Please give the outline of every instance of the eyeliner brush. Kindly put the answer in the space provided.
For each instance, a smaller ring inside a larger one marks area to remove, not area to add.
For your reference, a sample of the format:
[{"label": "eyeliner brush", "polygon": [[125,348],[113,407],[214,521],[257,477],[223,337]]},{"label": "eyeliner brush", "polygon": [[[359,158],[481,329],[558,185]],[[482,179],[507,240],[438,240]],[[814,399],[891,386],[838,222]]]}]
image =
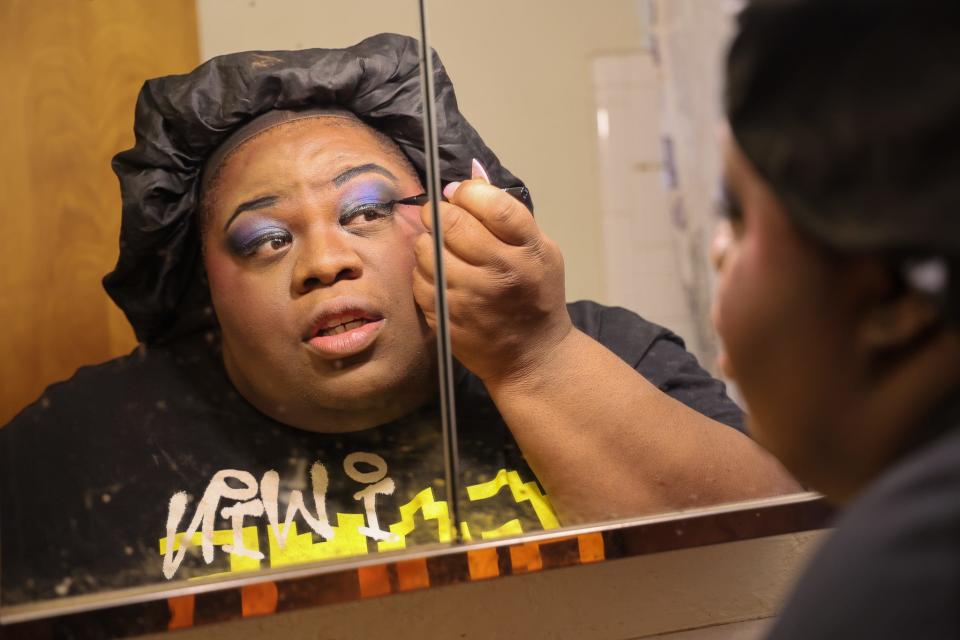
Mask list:
[{"label": "eyeliner brush", "polygon": [[[399,205],[412,205],[421,206],[425,204],[429,201],[429,196],[426,192],[417,195],[392,201],[390,204]],[[527,189],[524,185],[519,187],[512,187],[501,189],[505,192],[522,202],[526,201],[529,198]],[[445,197],[441,197],[441,201],[447,201]]]}]

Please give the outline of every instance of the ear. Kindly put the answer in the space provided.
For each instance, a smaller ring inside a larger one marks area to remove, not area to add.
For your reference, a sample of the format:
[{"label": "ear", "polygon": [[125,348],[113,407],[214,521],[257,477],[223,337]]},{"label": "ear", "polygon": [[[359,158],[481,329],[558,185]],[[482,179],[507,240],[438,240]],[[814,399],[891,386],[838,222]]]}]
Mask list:
[{"label": "ear", "polygon": [[894,351],[908,346],[929,333],[941,320],[941,314],[936,303],[924,294],[898,284],[887,266],[877,261],[869,260],[855,267],[856,275],[863,297],[860,317],[856,330],[857,344],[867,352],[879,353]]}]

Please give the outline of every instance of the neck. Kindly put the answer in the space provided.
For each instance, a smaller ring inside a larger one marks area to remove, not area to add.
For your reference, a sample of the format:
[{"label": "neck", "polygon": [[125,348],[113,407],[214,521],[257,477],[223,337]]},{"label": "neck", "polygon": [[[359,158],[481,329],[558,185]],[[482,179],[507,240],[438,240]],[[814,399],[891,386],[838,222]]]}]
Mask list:
[{"label": "neck", "polygon": [[347,433],[360,431],[384,425],[409,415],[431,402],[437,394],[436,373],[428,370],[421,376],[411,376],[399,387],[381,390],[370,398],[353,397],[341,400],[340,406],[330,406],[328,397],[318,399],[309,394],[286,394],[281,398],[252,383],[243,374],[241,369],[233,364],[228,349],[223,350],[223,362],[227,377],[241,396],[260,413],[285,425],[316,433]]}]

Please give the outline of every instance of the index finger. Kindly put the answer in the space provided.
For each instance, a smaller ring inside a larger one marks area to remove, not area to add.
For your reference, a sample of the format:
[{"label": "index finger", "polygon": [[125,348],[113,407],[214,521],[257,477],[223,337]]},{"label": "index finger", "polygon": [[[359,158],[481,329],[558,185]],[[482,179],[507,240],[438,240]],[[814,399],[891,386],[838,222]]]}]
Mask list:
[{"label": "index finger", "polygon": [[540,231],[532,215],[522,202],[500,189],[480,180],[471,180],[461,183],[447,200],[467,211],[476,218],[492,233],[503,242],[517,246],[531,245],[540,241]]}]

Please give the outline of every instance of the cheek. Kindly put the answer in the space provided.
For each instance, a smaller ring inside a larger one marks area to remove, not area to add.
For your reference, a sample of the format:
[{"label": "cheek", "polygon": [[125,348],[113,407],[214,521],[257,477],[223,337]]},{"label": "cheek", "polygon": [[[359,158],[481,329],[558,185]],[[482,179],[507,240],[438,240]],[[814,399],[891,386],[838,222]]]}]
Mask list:
[{"label": "cheek", "polygon": [[224,307],[229,307],[231,302],[236,297],[230,293],[236,290],[239,277],[239,273],[236,267],[228,257],[218,250],[206,248],[204,255],[204,262],[210,289],[211,296],[218,316],[223,316]]},{"label": "cheek", "polygon": [[417,238],[427,232],[421,221],[419,209],[415,207],[402,207],[397,214],[397,223],[394,234],[389,247],[384,253],[384,259],[391,264],[396,274],[401,275],[407,280],[411,279],[416,258],[414,249]]},{"label": "cheek", "polygon": [[412,225],[397,225],[388,241],[373,247],[363,256],[371,286],[381,291],[383,298],[394,310],[394,318],[405,327],[409,328],[420,323],[420,315],[413,291],[413,274],[416,264],[415,241],[425,231]]},{"label": "cheek", "polygon": [[[400,234],[405,238],[415,238],[426,231],[421,219],[421,208],[412,206],[403,206],[398,208],[396,215],[397,225]],[[410,240],[411,244],[414,241]]]},{"label": "cheek", "polygon": [[840,352],[835,335],[823,320],[831,315],[830,305],[826,304],[823,292],[830,284],[830,278],[812,257],[785,238],[775,243],[764,237],[751,239],[747,237],[738,247],[730,262],[725,264],[719,280],[714,312],[716,325],[726,352],[726,372],[735,379],[751,414],[751,429],[759,442],[780,457],[792,460],[803,449],[796,440],[812,426],[823,423],[823,412],[834,390],[842,385],[842,370],[835,356]]},{"label": "cheek", "polygon": [[714,323],[722,344],[722,352],[718,363],[725,376],[735,381],[742,395],[749,418],[748,425],[752,436],[765,447],[776,452],[782,450],[776,437],[771,440],[769,430],[776,432],[783,430],[776,424],[771,425],[771,406],[774,410],[773,417],[780,411],[793,411],[787,397],[791,394],[778,383],[790,374],[789,361],[785,362],[777,356],[783,352],[776,347],[782,322],[777,318],[776,299],[776,281],[772,280],[769,269],[750,246],[739,246],[729,254],[718,277],[717,292],[712,310]]},{"label": "cheek", "polygon": [[712,319],[725,350],[726,362],[722,363],[726,375],[736,378],[736,372],[731,365],[751,346],[746,342],[754,331],[750,323],[761,320],[752,306],[758,301],[749,294],[758,287],[752,280],[756,272],[756,267],[752,264],[754,257],[748,247],[735,244],[728,249],[718,274],[717,288],[712,307]]},{"label": "cheek", "polygon": [[231,257],[221,250],[212,249],[204,253],[204,262],[207,273],[212,301],[220,324],[224,332],[236,333],[257,332],[258,327],[262,325],[269,327],[276,320],[271,310],[278,308],[274,302],[278,297],[277,282],[261,273],[253,274],[237,265]]},{"label": "cheek", "polygon": [[789,341],[793,332],[802,331],[802,318],[797,317],[798,309],[789,306],[789,291],[793,290],[789,272],[757,243],[748,237],[739,242],[725,261],[718,280],[713,312],[714,322],[723,346],[723,354],[720,364],[725,374],[736,381],[751,412],[766,414],[768,405],[781,406],[790,402],[792,392],[788,379],[794,372]]},{"label": "cheek", "polygon": [[220,251],[204,246],[203,260],[211,291],[214,296],[228,287],[231,282],[236,279],[236,270],[230,259]]}]

